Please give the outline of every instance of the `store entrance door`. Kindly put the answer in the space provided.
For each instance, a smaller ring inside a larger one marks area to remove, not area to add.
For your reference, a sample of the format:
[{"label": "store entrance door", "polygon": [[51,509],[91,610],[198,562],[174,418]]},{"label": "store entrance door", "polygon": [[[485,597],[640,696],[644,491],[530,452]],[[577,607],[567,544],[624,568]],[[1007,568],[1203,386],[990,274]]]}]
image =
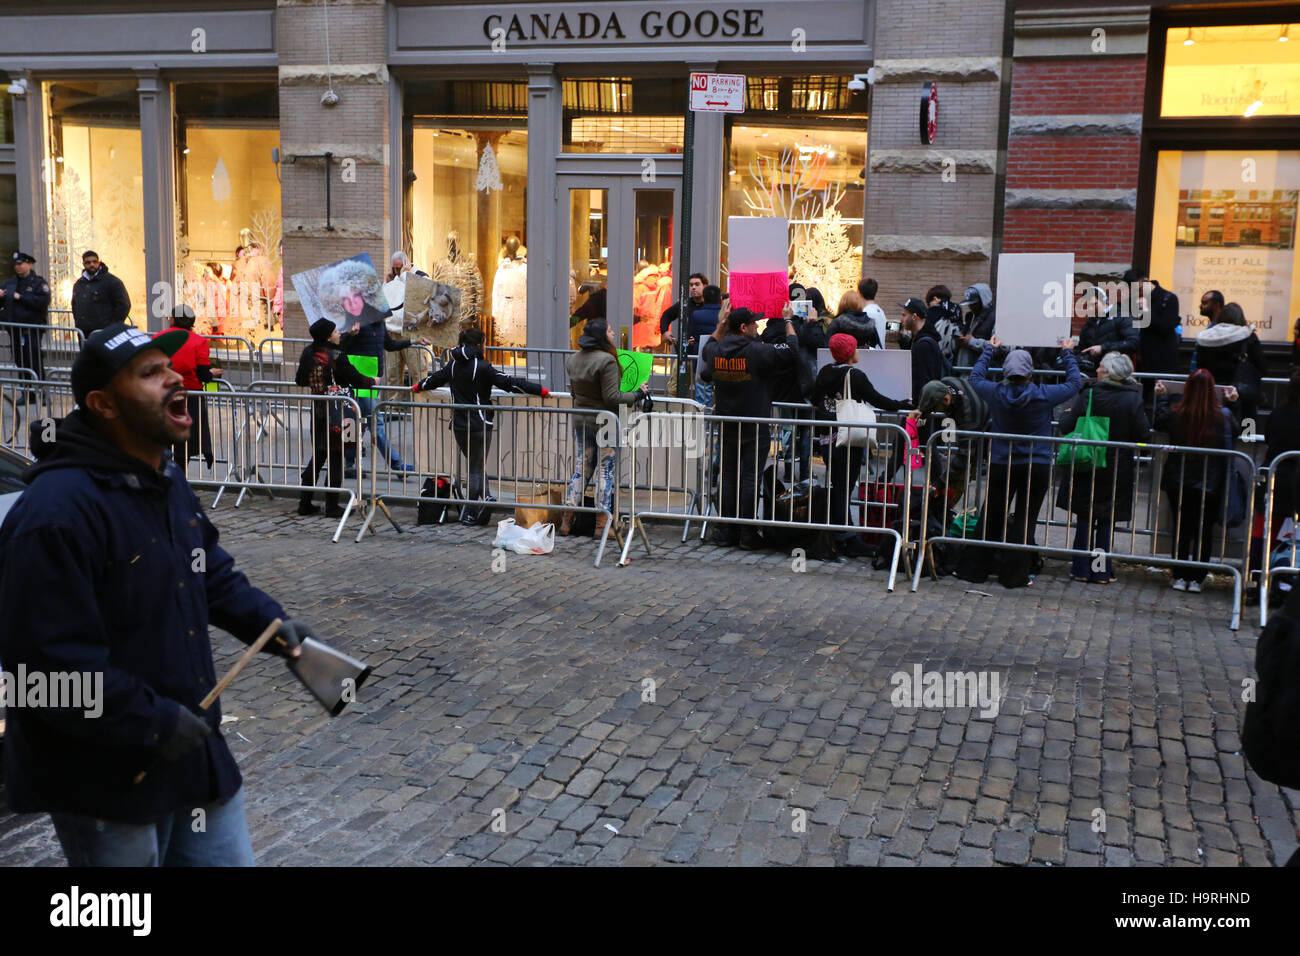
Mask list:
[{"label": "store entrance door", "polygon": [[659,317],[675,300],[675,230],[680,210],[680,176],[657,176],[654,182],[646,182],[641,175],[614,175],[562,175],[557,178],[559,204],[557,249],[568,250],[568,257],[559,257],[555,314],[570,316],[570,347],[576,347],[578,325],[587,318],[604,317],[614,330],[620,348],[657,352],[669,349],[660,339]]}]

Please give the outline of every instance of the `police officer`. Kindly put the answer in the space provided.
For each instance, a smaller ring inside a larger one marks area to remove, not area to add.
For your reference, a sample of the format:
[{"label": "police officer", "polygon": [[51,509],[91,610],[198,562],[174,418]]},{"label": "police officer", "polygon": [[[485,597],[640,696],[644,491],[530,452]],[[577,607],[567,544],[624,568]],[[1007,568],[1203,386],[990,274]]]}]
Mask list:
[{"label": "police officer", "polygon": [[50,288],[46,280],[33,270],[36,259],[27,253],[16,251],[12,257],[14,274],[0,289],[0,313],[6,321],[16,324],[8,327],[15,364],[33,372],[38,380],[44,379],[41,351],[43,331],[25,326],[47,326]]}]

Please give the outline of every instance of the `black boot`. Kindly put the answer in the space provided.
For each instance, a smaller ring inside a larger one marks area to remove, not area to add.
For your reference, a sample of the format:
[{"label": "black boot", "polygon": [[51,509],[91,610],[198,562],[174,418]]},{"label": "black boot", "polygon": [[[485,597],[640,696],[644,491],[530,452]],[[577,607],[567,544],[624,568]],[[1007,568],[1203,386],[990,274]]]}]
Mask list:
[{"label": "black boot", "polygon": [[338,504],[338,493],[327,493],[325,497],[325,516],[328,518],[341,518],[344,513],[343,508]]},{"label": "black boot", "polygon": [[312,493],[304,491],[300,495],[297,511],[297,515],[308,516],[318,514],[320,509],[312,503]]}]

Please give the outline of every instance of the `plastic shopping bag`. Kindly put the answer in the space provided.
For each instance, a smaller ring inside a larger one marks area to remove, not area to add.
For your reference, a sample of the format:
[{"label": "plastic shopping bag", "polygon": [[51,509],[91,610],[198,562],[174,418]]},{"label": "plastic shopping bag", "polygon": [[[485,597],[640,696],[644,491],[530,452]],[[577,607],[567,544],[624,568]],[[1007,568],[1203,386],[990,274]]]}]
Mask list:
[{"label": "plastic shopping bag", "polygon": [[535,523],[527,528],[520,527],[512,517],[498,521],[498,531],[492,546],[500,548],[508,549],[520,554],[543,554],[552,553],[554,546],[554,525],[550,523]]}]

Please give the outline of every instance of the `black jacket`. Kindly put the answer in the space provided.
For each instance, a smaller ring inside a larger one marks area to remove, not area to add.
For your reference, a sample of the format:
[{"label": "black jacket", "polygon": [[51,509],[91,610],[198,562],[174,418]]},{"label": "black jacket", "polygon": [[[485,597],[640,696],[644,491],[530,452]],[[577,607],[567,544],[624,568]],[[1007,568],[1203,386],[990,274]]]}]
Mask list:
[{"label": "black jacket", "polygon": [[879,410],[891,412],[900,411],[909,407],[910,403],[907,399],[897,400],[883,395],[876,390],[865,373],[852,365],[834,364],[821,367],[811,391],[811,402],[817,409],[819,419],[835,420],[835,401],[844,397],[844,384],[847,376],[852,399],[866,403]]},{"label": "black jacket", "polygon": [[[1133,326],[1133,319],[1123,315],[1114,317],[1106,316],[1090,316],[1081,329],[1075,347],[1076,358],[1082,368],[1090,371],[1095,369],[1104,355],[1115,350],[1136,359],[1139,344],[1139,332]],[[1085,354],[1086,349],[1100,345],[1103,351],[1095,356]]]},{"label": "black jacket", "polygon": [[[1063,469],[1056,506],[1077,514],[1087,514],[1091,508],[1099,515],[1109,514],[1113,495],[1116,521],[1128,521],[1131,517],[1135,480],[1135,465],[1133,453],[1118,449],[1106,448],[1106,468],[1074,471]],[[1086,415],[1091,397],[1093,416],[1109,419],[1108,441],[1141,443],[1149,440],[1150,426],[1145,410],[1142,386],[1136,381],[1120,384],[1104,380],[1088,382],[1059,419],[1060,435],[1067,435],[1074,430],[1080,417]]]},{"label": "black jacket", "polygon": [[356,370],[341,351],[329,345],[308,343],[302,351],[295,377],[296,384],[311,389],[313,394],[326,394],[329,387],[334,385],[351,388],[368,389],[374,386],[373,380]]},{"label": "black jacket", "polygon": [[[1227,473],[1226,466],[1229,456],[1188,455],[1181,453],[1170,453],[1164,466],[1160,485],[1176,500],[1177,488],[1206,489],[1210,495],[1221,495],[1227,488]],[[1183,418],[1176,413],[1168,395],[1157,395],[1154,430],[1167,434],[1170,444],[1178,446],[1226,449],[1229,435],[1235,435],[1237,424],[1229,409],[1223,407],[1221,420],[1213,425],[1208,439],[1198,443],[1190,440]]]},{"label": "black jacket", "polygon": [[941,378],[952,370],[944,358],[937,330],[931,322],[927,322],[913,337],[910,348],[912,365],[912,401],[919,404],[921,389],[929,382]]},{"label": "black jacket", "polygon": [[360,318],[362,324],[353,331],[342,336],[342,346],[345,354],[351,356],[365,356],[376,357],[378,361],[378,370],[377,377],[382,378],[384,370],[384,353],[409,348],[412,340],[395,338],[377,311],[367,303],[364,308]]},{"label": "black jacket", "polygon": [[[216,683],[208,629],[211,622],[249,644],[275,617],[287,617],[282,607],[238,572],[181,471],[167,456],[162,473],[114,447],[75,411],[55,425],[55,442],[41,443],[41,428],[33,429],[33,449],[39,461],[23,477],[29,486],[0,526],[0,605],[4,610],[0,654],[5,670],[102,674],[101,715],[90,720],[82,709],[10,708],[4,745],[5,787],[9,805],[15,812],[67,812],[127,823],[145,823],[234,795],[242,781],[220,729],[220,702],[199,713],[199,702]],[[175,761],[156,763],[159,747],[176,729],[180,704],[200,714],[213,731],[200,746]],[[139,785],[132,779],[145,768],[150,772]]]},{"label": "black jacket", "polygon": [[833,335],[842,333],[852,335],[857,342],[859,348],[878,348],[883,347],[874,321],[863,312],[847,311],[835,317],[831,322],[825,333],[827,340]]},{"label": "black jacket", "polygon": [[12,276],[3,284],[4,296],[0,300],[0,316],[10,322],[33,325],[48,325],[48,311],[51,295],[50,289],[46,280],[32,271],[25,277]]},{"label": "black jacket", "polygon": [[95,274],[87,278],[84,272],[74,284],[71,305],[75,324],[87,337],[93,332],[108,325],[125,320],[130,312],[130,298],[123,282],[116,276],[110,273],[106,265],[102,263]]},{"label": "black jacket", "polygon": [[[773,373],[771,400],[775,402],[801,404],[805,402],[813,386],[813,369],[805,360],[800,351],[796,348],[797,356],[795,361]],[[786,342],[785,321],[777,319],[766,322],[760,341],[775,345]],[[799,324],[792,319],[792,324],[796,325],[796,341],[798,337]]]},{"label": "black jacket", "polygon": [[[504,374],[485,359],[477,347],[461,346],[449,352],[447,364],[431,374],[418,384],[416,391],[425,391],[450,385],[453,403],[457,404],[490,406],[492,389],[536,395],[542,394],[542,385]],[[451,427],[458,430],[481,431],[494,426],[494,413],[489,407],[476,410],[454,409]]]},{"label": "black jacket", "polygon": [[1179,340],[1176,329],[1181,322],[1178,297],[1173,293],[1156,285],[1151,296],[1151,315],[1148,324],[1139,329],[1139,372],[1173,372],[1179,370]]},{"label": "black jacket", "polygon": [[1193,369],[1208,369],[1213,375],[1217,385],[1232,385],[1236,379],[1238,363],[1244,359],[1256,368],[1263,377],[1267,372],[1267,365],[1259,339],[1251,327],[1219,323],[1201,331],[1197,336],[1192,365]]},{"label": "black jacket", "polygon": [[717,415],[767,418],[771,416],[771,390],[776,373],[798,360],[796,336],[788,336],[779,344],[767,343],[735,333],[728,333],[718,344],[707,359],[701,358],[700,378],[704,381],[714,383],[714,408]]}]

